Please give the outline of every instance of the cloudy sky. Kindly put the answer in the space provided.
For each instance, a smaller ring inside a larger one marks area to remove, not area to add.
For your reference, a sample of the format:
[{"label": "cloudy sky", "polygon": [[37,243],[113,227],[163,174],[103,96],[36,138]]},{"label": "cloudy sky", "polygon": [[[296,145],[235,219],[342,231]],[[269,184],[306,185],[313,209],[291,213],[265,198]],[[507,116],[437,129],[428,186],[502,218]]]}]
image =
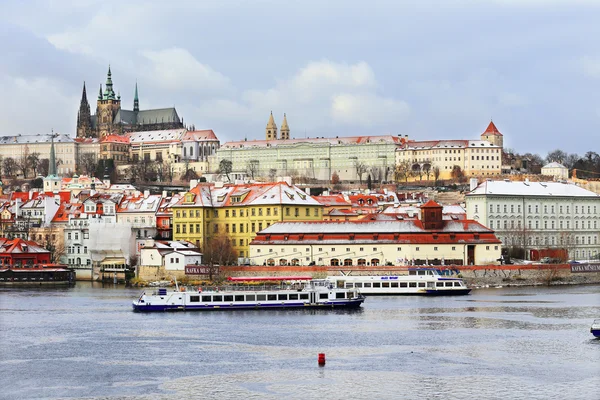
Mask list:
[{"label": "cloudy sky", "polygon": [[293,137],[305,137],[368,134],[406,134],[415,139],[476,139],[492,118],[505,137],[505,146],[523,152],[545,153],[556,148],[578,153],[597,148],[600,111],[600,0],[555,0],[335,1],[331,0],[271,1],[161,1],[139,0],[17,1],[5,0],[0,3],[0,91],[0,135],[57,131],[74,134],[82,84],[85,80],[93,113],[99,84],[104,83],[109,62],[112,68],[115,91],[120,91],[124,108],[132,109],[134,86],[138,81],[141,109],[176,106],[185,123],[214,130],[222,141],[264,138],[264,129],[271,109],[279,126],[285,111]]}]

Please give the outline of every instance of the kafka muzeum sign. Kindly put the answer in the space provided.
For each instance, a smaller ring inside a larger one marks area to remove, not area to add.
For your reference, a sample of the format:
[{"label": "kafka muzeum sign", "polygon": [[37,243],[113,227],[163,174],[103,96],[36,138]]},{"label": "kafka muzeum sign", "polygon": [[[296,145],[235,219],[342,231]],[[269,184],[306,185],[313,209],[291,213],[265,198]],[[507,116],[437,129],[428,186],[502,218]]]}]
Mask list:
[{"label": "kafka muzeum sign", "polygon": [[582,263],[578,264],[571,264],[571,272],[574,273],[585,273],[596,272],[600,272],[600,263]]},{"label": "kafka muzeum sign", "polygon": [[209,275],[210,273],[210,267],[208,266],[185,266],[185,274],[188,275]]}]

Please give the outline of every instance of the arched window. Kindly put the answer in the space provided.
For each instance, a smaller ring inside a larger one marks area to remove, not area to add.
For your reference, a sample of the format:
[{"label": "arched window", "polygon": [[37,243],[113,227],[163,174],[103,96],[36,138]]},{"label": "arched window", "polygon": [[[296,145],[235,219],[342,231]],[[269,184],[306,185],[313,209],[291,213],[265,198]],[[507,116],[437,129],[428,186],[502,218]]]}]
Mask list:
[{"label": "arched window", "polygon": [[77,258],[77,265],[81,265],[81,258]]},{"label": "arched window", "polygon": [[291,260],[291,265],[294,266],[298,266],[299,264],[299,259],[295,258]]},{"label": "arched window", "polygon": [[353,259],[345,259],[344,262],[344,266],[351,266],[353,265],[352,260]]},{"label": "arched window", "polygon": [[186,158],[187,156],[187,150],[184,146],[183,151],[183,157]]},{"label": "arched window", "polygon": [[273,259],[268,259],[267,261],[267,265],[270,266],[274,266],[275,264],[275,260]]},{"label": "arched window", "polygon": [[366,260],[361,258],[362,259],[358,259],[357,261],[357,265],[360,266],[365,266],[366,264]]},{"label": "arched window", "polygon": [[283,266],[287,266],[287,259],[280,259],[279,261],[279,265]]},{"label": "arched window", "polygon": [[194,156],[193,155],[193,147],[190,147],[190,157]]},{"label": "arched window", "polygon": [[371,260],[371,265],[374,266],[378,266],[380,261],[378,261],[380,260],[375,258]]},{"label": "arched window", "polygon": [[330,265],[333,266],[337,266],[341,265],[339,263],[339,259],[334,259],[336,258],[332,259],[331,258]]}]

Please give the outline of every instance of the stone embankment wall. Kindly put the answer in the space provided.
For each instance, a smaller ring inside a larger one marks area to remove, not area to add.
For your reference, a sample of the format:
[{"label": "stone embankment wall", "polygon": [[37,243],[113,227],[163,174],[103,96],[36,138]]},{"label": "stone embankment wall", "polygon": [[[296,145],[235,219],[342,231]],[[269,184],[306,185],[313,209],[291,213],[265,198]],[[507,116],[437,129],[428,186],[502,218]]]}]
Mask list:
[{"label": "stone embankment wall", "polygon": [[[574,284],[600,284],[600,272],[572,273],[570,264],[541,264],[539,265],[505,265],[444,267],[436,266],[444,275],[464,278],[470,287],[487,286],[522,286],[545,285]],[[336,267],[328,266],[277,266],[273,267],[255,266],[234,266],[221,268],[220,278],[247,276],[251,277],[266,276],[311,276],[315,278],[323,278],[329,275],[338,275],[350,273],[354,275],[380,275],[397,274],[407,270],[407,266],[379,266],[375,267],[369,266]],[[208,277],[201,275],[185,275],[183,271],[165,271],[163,267],[138,267],[139,279],[146,281],[172,280],[174,276],[180,281],[199,281],[208,280]]]}]

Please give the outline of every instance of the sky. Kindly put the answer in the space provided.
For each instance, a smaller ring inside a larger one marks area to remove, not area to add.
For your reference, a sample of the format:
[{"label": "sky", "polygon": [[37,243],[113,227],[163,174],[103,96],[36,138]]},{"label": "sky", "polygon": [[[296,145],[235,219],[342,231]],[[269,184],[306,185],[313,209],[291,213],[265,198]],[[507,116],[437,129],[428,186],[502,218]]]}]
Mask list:
[{"label": "sky", "polygon": [[477,139],[492,119],[504,136],[504,145],[522,153],[533,152],[544,156],[554,148],[581,154],[597,149],[600,112],[600,0],[532,0],[358,1],[314,0],[235,1],[231,0],[173,1],[134,0],[22,1],[0,1],[0,135],[33,134],[54,131],[75,135],[77,114],[84,80],[93,114],[99,85],[105,83],[107,68],[111,66],[115,91],[122,95],[122,108],[132,109],[135,83],[139,83],[140,109],[176,107],[185,124],[193,124],[198,129],[213,129],[222,143],[232,140],[263,139],[270,111],[279,127],[286,112],[292,138],[307,137],[398,134],[417,140],[452,139]]}]

